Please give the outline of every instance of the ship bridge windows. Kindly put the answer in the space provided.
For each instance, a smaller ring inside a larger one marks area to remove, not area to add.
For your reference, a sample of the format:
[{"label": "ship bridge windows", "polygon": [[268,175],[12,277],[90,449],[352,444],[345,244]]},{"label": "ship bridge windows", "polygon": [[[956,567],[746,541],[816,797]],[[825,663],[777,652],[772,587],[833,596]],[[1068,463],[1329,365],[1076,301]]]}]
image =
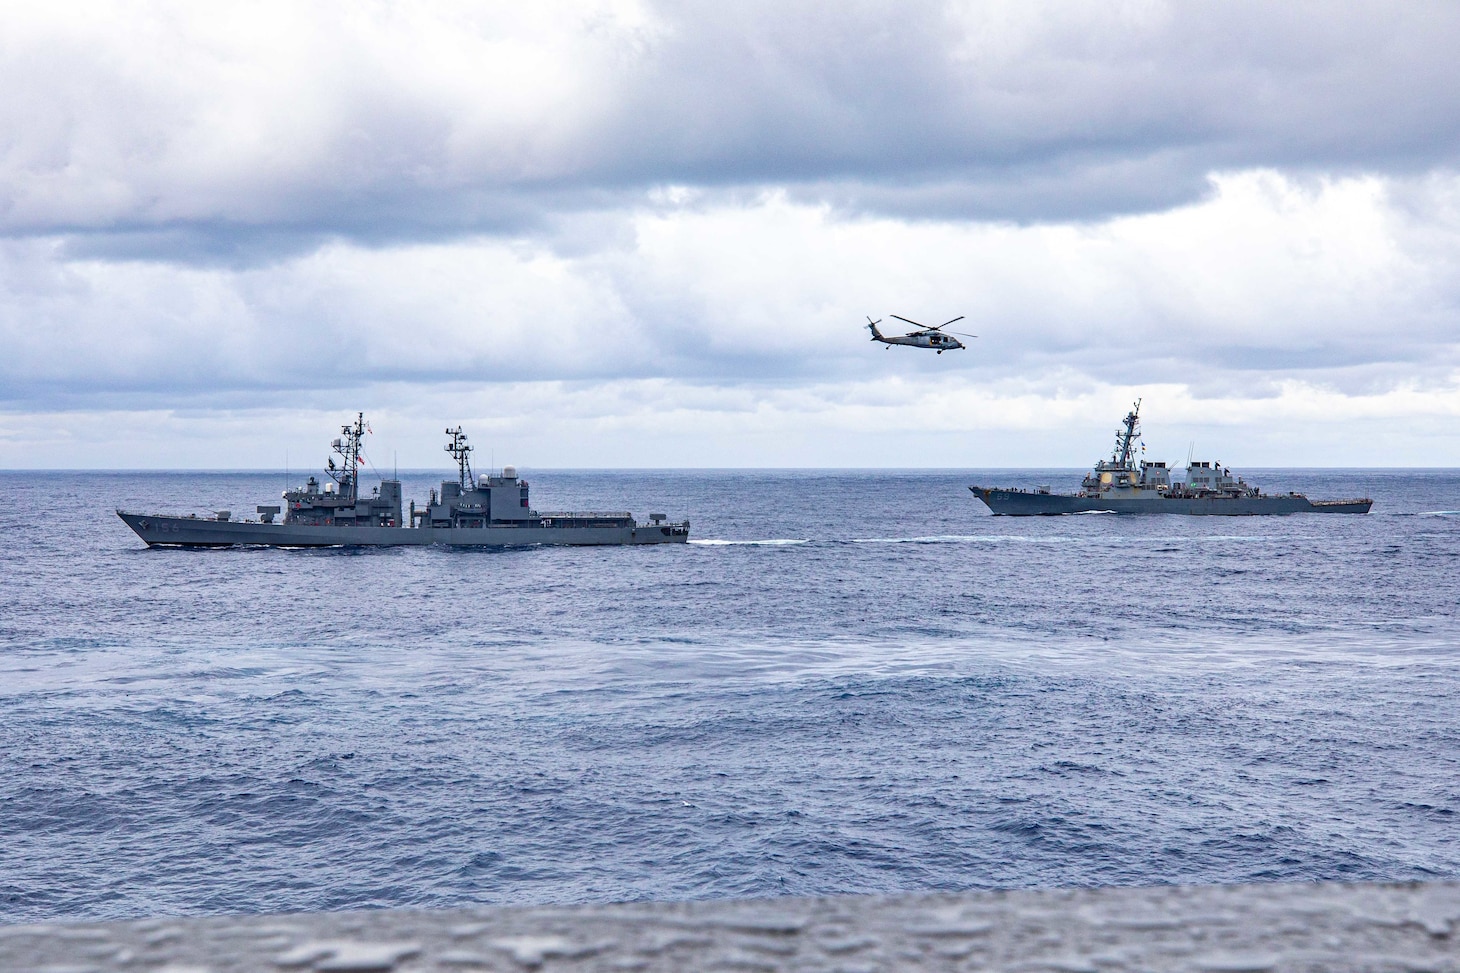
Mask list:
[{"label": "ship bridge windows", "polygon": [[1166,488],[1170,486],[1170,472],[1165,462],[1143,462],[1141,466],[1141,485],[1148,488]]}]

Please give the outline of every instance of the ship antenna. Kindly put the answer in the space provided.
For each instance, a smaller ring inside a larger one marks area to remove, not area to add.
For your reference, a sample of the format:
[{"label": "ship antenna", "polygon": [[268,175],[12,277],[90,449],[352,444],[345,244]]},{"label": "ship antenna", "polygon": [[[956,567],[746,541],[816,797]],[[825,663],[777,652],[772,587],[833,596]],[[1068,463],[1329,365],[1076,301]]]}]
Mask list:
[{"label": "ship antenna", "polygon": [[355,501],[358,497],[358,480],[361,446],[364,430],[363,412],[359,412],[354,428],[347,428],[347,443],[350,454],[346,457],[347,461],[347,467],[346,472],[349,478],[349,488],[350,500]]}]

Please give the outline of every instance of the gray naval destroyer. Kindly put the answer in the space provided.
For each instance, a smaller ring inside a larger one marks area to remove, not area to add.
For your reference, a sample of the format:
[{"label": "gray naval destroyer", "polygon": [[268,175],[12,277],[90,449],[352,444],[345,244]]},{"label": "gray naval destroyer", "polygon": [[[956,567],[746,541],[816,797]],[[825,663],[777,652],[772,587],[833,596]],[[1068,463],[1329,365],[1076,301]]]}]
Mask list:
[{"label": "gray naval destroyer", "polygon": [[1047,486],[1032,490],[970,486],[970,490],[996,514],[1020,516],[1102,512],[1133,514],[1226,515],[1268,515],[1302,513],[1368,513],[1372,506],[1372,499],[1312,500],[1299,493],[1267,494],[1235,477],[1218,462],[1188,462],[1185,480],[1172,480],[1166,462],[1137,462],[1135,446],[1139,429],[1139,400],[1118,433],[1112,458],[1100,461],[1083,480],[1080,492],[1073,494],[1055,494]]},{"label": "gray naval destroyer", "polygon": [[529,484],[508,466],[498,475],[473,476],[470,459],[472,449],[460,427],[445,430],[450,439],[445,448],[457,462],[457,479],[443,481],[423,509],[411,502],[403,517],[401,482],[385,478],[365,496],[360,487],[361,445],[366,426],[361,413],[352,425],[342,426],[342,436],[330,444],[343,462],[337,467],[332,455],[326,471],[330,481],[322,484],[312,475],[302,489],[285,490],[282,522],[277,521],[281,505],[257,505],[258,520],[235,520],[226,509],[206,517],[116,512],[150,546],[216,547],[238,545],[293,547],[436,545],[508,547],[535,545],[624,545],[684,543],[688,540],[689,522],[667,523],[665,514],[651,514],[649,523],[640,523],[628,512],[538,512],[529,505]]}]

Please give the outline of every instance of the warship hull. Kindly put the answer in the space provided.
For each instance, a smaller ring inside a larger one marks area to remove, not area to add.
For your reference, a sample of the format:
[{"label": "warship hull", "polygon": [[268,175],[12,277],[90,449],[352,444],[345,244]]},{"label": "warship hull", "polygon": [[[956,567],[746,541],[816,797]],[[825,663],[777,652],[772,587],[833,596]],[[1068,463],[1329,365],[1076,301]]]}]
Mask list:
[{"label": "warship hull", "polygon": [[1152,515],[1244,516],[1283,515],[1301,513],[1331,513],[1364,514],[1371,510],[1372,500],[1312,500],[1300,495],[1188,497],[1117,497],[1089,496],[970,486],[970,490],[997,515],[1018,516],[1058,515],[1097,512]]},{"label": "warship hull", "polygon": [[249,546],[288,547],[380,547],[409,546],[514,547],[546,545],[565,546],[616,546],[650,544],[685,543],[688,539],[689,523],[644,525],[582,526],[498,525],[479,527],[445,527],[335,526],[204,519],[196,517],[162,516],[130,513],[118,510],[119,517],[149,546],[202,547]]}]

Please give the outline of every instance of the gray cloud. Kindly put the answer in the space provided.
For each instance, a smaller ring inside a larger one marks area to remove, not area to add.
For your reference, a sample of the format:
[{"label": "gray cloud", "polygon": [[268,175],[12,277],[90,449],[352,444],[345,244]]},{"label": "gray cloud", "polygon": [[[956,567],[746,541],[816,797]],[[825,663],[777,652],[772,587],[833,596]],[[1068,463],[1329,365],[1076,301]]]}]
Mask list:
[{"label": "gray cloud", "polygon": [[66,235],[78,255],[255,262],[335,235],[368,243],[541,230],[550,214],[629,206],[655,186],[748,187],[772,185],[855,212],[938,218],[1069,220],[1160,209],[1198,197],[1211,170],[1266,166],[1305,171],[1413,173],[1454,166],[1460,155],[1460,10],[1448,3],[1048,5],[665,3],[634,19],[593,7],[548,23],[510,20],[503,5],[469,16],[446,4],[411,18],[398,8],[260,8],[256,23],[232,33],[192,7],[153,21],[124,15],[95,26],[19,17],[0,74],[7,98],[0,117],[0,230],[13,235]]}]

